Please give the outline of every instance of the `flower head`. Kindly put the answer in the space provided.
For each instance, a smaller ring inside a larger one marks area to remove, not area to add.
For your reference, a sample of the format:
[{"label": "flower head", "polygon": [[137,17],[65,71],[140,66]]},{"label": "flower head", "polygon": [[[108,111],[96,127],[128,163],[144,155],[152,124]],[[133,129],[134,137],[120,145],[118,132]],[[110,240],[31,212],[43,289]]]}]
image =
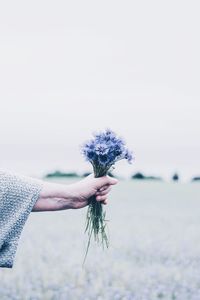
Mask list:
[{"label": "flower head", "polygon": [[125,155],[125,159],[127,159],[127,161],[131,164],[132,163],[134,159],[133,152],[127,149],[126,150]]},{"label": "flower head", "polygon": [[91,162],[96,168],[98,167],[107,169],[108,170],[111,166],[115,164],[116,161],[123,159],[125,159],[130,163],[132,162],[133,156],[132,152],[127,149],[125,145],[125,143],[122,138],[117,136],[116,133],[109,129],[107,129],[103,132],[100,132],[93,135],[95,137],[89,141],[84,144],[82,148],[82,152],[86,159],[87,160]]}]

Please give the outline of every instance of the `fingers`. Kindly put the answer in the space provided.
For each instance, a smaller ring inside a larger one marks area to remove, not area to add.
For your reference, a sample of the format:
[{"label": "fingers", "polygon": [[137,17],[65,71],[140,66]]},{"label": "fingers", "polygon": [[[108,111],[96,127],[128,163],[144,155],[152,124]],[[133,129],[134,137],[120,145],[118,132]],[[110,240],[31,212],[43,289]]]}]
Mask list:
[{"label": "fingers", "polygon": [[101,190],[97,192],[96,195],[96,200],[101,202],[104,206],[105,205],[108,203],[108,198],[107,200],[108,195],[109,191],[110,193],[111,187],[107,185],[106,186],[100,189]]},{"label": "fingers", "polygon": [[102,190],[102,189],[97,192],[96,195],[97,197],[98,195],[102,196],[107,194],[111,191],[111,187],[110,186],[106,186],[105,189]]},{"label": "fingers", "polygon": [[111,186],[117,184],[118,182],[118,180],[109,176],[102,176],[104,177],[96,178],[96,188],[97,186],[96,200],[101,202],[102,204],[106,205],[108,201],[107,196],[108,198],[108,193],[110,192],[111,188]]},{"label": "fingers", "polygon": [[100,196],[102,195],[100,195],[96,196],[96,200],[101,202],[105,202],[103,201],[107,200],[107,194],[105,195]]},{"label": "fingers", "polygon": [[101,192],[105,190],[110,186],[108,185],[106,185],[104,186],[97,191],[100,192]]},{"label": "fingers", "polygon": [[108,176],[110,183],[108,184],[112,185],[116,185],[118,182],[119,181],[115,178],[110,178],[112,177]]},{"label": "fingers", "polygon": [[115,178],[113,178],[109,176],[105,176],[105,177],[107,180],[107,184],[110,185],[114,185],[118,183],[118,180]]},{"label": "fingers", "polygon": [[96,178],[96,183],[97,189],[100,189],[104,187],[105,186],[114,185],[118,183],[118,180],[109,176],[104,176],[102,177]]},{"label": "fingers", "polygon": [[98,196],[97,195],[96,200],[100,202],[104,205],[106,205],[108,202],[107,196],[109,196],[107,194],[102,196]]}]

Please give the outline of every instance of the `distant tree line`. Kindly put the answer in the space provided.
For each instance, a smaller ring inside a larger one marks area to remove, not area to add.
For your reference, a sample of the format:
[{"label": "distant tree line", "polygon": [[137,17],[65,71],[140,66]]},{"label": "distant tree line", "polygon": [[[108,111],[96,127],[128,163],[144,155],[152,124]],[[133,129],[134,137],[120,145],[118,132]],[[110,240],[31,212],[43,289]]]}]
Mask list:
[{"label": "distant tree line", "polygon": [[162,178],[161,177],[151,176],[146,176],[143,174],[139,172],[131,176],[131,179],[147,180],[162,180]]},{"label": "distant tree line", "polygon": [[[79,173],[73,172],[64,172],[57,170],[56,171],[49,173],[48,173],[43,177],[48,178],[57,178],[61,177],[72,178],[81,177],[85,177],[91,174],[90,172],[86,172],[81,175],[77,174]],[[114,174],[110,172],[107,174],[111,177],[117,177],[113,175]]]},{"label": "distant tree line", "polygon": [[47,173],[45,176],[46,178],[59,177],[69,177],[67,178],[79,177],[79,175],[77,173],[73,172],[68,172],[70,173],[66,172],[68,173],[62,172],[57,170],[57,171],[51,173]]},{"label": "distant tree line", "polygon": [[[92,173],[86,172],[81,175],[75,172],[64,172],[57,170],[56,171],[49,173],[48,172],[45,176],[45,178],[58,178],[62,177],[63,178],[72,178],[85,177]],[[158,176],[154,176],[150,175],[147,176],[140,172],[137,172],[131,176],[131,179],[136,180],[153,180],[162,181],[163,179],[162,177]],[[180,177],[178,173],[174,173],[171,178],[172,181],[177,182],[180,180]],[[200,181],[200,176],[196,176],[198,177],[193,177],[191,181]],[[108,175],[112,177],[117,177],[116,175],[111,172],[109,172]]]},{"label": "distant tree line", "polygon": [[196,176],[198,177],[194,177],[193,176],[192,181],[200,181],[200,176]]}]

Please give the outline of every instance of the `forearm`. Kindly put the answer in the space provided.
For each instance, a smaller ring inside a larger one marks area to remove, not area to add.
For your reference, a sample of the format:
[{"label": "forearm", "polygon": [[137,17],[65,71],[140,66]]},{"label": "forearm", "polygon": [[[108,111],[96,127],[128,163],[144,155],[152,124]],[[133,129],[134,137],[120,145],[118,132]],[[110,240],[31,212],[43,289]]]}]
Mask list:
[{"label": "forearm", "polygon": [[40,193],[40,195],[32,210],[33,212],[44,211],[54,211],[68,209],[73,208],[74,203],[73,200],[73,196],[71,190],[71,185],[67,185],[59,184],[54,183],[44,182],[43,187]]}]

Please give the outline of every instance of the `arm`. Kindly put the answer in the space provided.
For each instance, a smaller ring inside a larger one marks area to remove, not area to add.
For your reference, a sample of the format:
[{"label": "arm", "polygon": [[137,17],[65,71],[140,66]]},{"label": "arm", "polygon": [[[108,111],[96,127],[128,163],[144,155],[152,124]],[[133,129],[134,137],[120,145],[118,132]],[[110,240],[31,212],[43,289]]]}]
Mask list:
[{"label": "arm", "polygon": [[76,183],[68,185],[47,182],[43,182],[43,187],[41,191],[38,199],[34,206],[32,211],[38,212],[39,211],[52,211],[70,209],[75,209],[82,208],[88,205],[88,200],[91,196],[96,195],[97,202],[101,200],[102,204],[107,204],[107,200],[108,194],[111,189],[111,186],[116,184],[117,180],[108,176],[106,176],[99,178],[95,178],[91,175]]}]

